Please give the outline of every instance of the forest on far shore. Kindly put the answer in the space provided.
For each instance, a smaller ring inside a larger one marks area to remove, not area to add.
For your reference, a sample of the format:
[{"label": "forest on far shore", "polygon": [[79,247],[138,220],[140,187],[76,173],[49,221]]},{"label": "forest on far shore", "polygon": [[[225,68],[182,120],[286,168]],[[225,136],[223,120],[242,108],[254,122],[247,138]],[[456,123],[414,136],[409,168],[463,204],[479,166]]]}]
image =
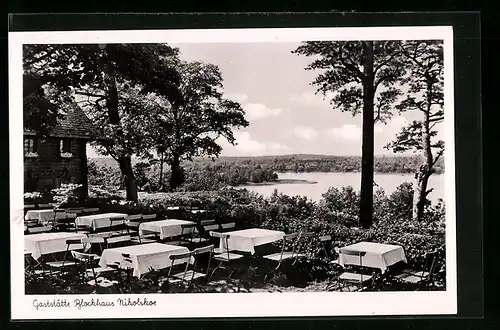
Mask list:
[{"label": "forest on far shore", "polygon": [[[235,157],[220,157],[214,160],[203,158],[195,159],[191,162],[184,162],[182,166],[186,179],[186,184],[183,190],[191,191],[196,190],[211,190],[223,185],[236,186],[251,183],[259,183],[277,181],[278,173],[289,172],[335,172],[339,173],[352,172],[359,172],[361,168],[361,157],[351,156],[304,155],[285,155],[281,156]],[[121,174],[117,162],[110,158],[90,158],[89,163],[89,184],[118,186],[122,186]],[[133,165],[138,184],[143,189],[155,191],[168,184],[169,170],[168,166],[163,167],[163,184],[158,181],[160,168],[157,159],[147,160],[134,159]],[[382,173],[415,173],[422,161],[418,156],[376,156],[375,161],[375,172]],[[436,174],[444,173],[444,158],[440,158],[435,166]]]}]

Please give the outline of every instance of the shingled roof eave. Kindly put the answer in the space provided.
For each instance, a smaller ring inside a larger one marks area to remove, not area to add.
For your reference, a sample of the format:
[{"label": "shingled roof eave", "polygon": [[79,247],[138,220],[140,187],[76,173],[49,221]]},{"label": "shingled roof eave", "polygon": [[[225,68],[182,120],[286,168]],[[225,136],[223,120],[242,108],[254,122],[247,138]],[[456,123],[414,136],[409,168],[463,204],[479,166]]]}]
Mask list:
[{"label": "shingled roof eave", "polygon": [[[107,138],[95,134],[83,135],[70,134],[58,133],[51,132],[47,134],[47,137],[58,138],[62,138],[79,139],[93,141],[102,141],[107,140]],[[37,132],[24,130],[24,131],[23,135],[30,136],[36,136]]]}]

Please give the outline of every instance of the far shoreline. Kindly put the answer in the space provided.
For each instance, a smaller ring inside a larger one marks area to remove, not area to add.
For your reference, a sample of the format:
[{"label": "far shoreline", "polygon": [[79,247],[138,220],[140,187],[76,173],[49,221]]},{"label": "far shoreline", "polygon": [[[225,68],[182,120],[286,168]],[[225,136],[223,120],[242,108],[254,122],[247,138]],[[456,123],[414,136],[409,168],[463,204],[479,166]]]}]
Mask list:
[{"label": "far shoreline", "polygon": [[275,181],[270,181],[256,183],[250,182],[248,182],[234,187],[249,186],[268,186],[278,184],[315,184],[319,183],[316,181],[312,181],[300,179],[279,179]]}]

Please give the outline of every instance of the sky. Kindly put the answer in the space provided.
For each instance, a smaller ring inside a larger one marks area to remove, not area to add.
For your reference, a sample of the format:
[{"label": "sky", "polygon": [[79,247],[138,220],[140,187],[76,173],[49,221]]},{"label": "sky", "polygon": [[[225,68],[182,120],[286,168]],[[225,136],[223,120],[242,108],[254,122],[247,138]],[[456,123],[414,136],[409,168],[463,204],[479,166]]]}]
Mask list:
[{"label": "sky", "polygon": [[[298,154],[315,154],[353,156],[361,155],[361,115],[353,117],[351,113],[346,113],[334,108],[322,95],[315,94],[316,88],[310,84],[319,72],[303,70],[313,59],[291,53],[300,43],[266,42],[264,43],[222,43],[170,44],[179,49],[183,60],[190,61],[201,61],[218,65],[224,78],[224,91],[227,97],[240,103],[244,109],[250,125],[244,129],[234,130],[237,145],[233,146],[223,139],[217,141],[224,147],[221,156],[248,156]],[[399,116],[395,116],[386,124],[377,124],[375,128],[375,154],[380,155],[393,153],[383,148],[409,120],[419,119],[419,113],[412,111]],[[97,157],[90,146],[88,152],[89,157]],[[442,139],[442,126],[438,135]]]}]

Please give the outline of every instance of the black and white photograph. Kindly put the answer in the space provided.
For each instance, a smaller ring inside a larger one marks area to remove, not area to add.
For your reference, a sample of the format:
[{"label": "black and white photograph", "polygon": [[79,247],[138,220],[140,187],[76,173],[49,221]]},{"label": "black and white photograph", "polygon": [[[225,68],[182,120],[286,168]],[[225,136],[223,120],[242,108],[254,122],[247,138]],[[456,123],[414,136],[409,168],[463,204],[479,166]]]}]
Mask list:
[{"label": "black and white photograph", "polygon": [[[359,28],[125,31],[46,32],[12,33],[10,38],[11,120],[11,223],[13,314],[20,318],[65,318],[215,316],[445,314],[456,313],[456,288],[454,194],[452,31],[449,27],[401,27],[393,28]],[[121,315],[124,307],[135,307],[128,315]]]}]

